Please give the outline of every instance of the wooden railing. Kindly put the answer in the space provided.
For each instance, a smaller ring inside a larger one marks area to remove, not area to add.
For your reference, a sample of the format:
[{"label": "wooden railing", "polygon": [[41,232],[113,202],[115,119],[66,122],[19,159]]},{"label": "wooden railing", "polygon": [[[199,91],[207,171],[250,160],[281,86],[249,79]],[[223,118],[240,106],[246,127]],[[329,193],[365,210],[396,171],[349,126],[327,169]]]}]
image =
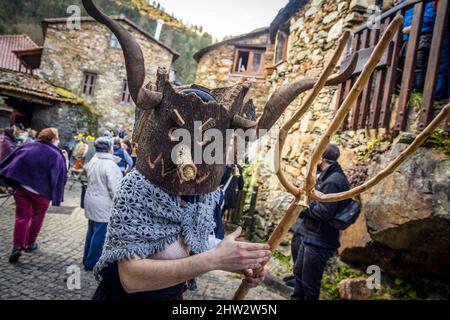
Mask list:
[{"label": "wooden railing", "polygon": [[[225,211],[222,217],[222,220],[225,226],[234,227],[238,225],[243,225],[245,230],[250,232],[253,230],[252,225],[256,208],[256,203],[258,192],[258,186],[254,186],[251,190],[245,188],[237,192],[237,203],[236,208],[232,209],[225,210]],[[244,213],[245,201],[249,191],[251,192],[250,203],[248,210]]]},{"label": "wooden railing", "polygon": [[[410,93],[412,88],[417,51],[425,5],[429,0],[408,0],[377,17],[372,23],[372,27],[365,25],[354,31],[352,39],[348,45],[346,55],[341,66],[342,69],[350,62],[351,54],[358,52],[358,63],[351,78],[338,86],[338,93],[336,105],[336,110],[340,107],[366,62],[378,40],[380,35],[396,15],[403,15],[407,9],[414,8],[414,13],[404,62],[403,71],[398,71],[400,54],[403,43],[403,34],[401,30],[396,34],[387,51],[381,60],[368,83],[354,105],[350,114],[341,127],[341,131],[367,128],[372,129],[385,128],[397,132],[406,130],[407,123]],[[433,31],[421,107],[417,129],[421,131],[430,123],[433,117],[433,111],[434,95],[442,45],[447,31],[449,11],[449,0],[440,0]],[[391,121],[391,106],[393,94],[397,94],[396,89],[396,83],[400,83],[398,106],[393,127],[389,128]],[[445,131],[450,131],[449,118],[445,125]],[[376,24],[380,28],[375,28]]]}]

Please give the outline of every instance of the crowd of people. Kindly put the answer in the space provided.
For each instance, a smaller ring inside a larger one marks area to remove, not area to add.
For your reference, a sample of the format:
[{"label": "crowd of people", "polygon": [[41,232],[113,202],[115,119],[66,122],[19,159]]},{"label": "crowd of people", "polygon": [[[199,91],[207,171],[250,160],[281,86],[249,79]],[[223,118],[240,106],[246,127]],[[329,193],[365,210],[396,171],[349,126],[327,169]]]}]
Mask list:
[{"label": "crowd of people", "polygon": [[[64,187],[72,169],[81,173],[79,181],[83,184],[82,203],[88,223],[83,260],[85,270],[91,271],[101,256],[108,224],[110,218],[114,195],[123,177],[132,171],[136,162],[137,145],[126,138],[123,130],[119,125],[118,130],[101,130],[101,136],[96,139],[91,135],[78,134],[65,145],[65,149],[59,148],[59,134],[56,128],[41,129],[39,135],[32,129],[25,130],[14,126],[5,128],[0,135],[0,177],[2,186],[12,188],[16,206],[16,218],[14,230],[13,247],[9,259],[11,263],[17,262],[23,251],[34,252],[39,247],[36,241],[50,203],[58,207],[63,200]],[[222,212],[236,207],[236,191],[243,188],[243,175],[232,176],[232,166],[227,166],[222,180],[224,188],[220,204],[214,213],[216,239],[223,239],[225,235],[222,219]],[[185,197],[187,202],[196,200]]]},{"label": "crowd of people", "polygon": [[13,247],[9,259],[11,263],[17,262],[23,251],[32,252],[38,249],[37,239],[50,203],[54,206],[59,206],[63,200],[64,188],[69,175],[69,170],[78,170],[84,173],[87,181],[87,189],[82,194],[86,216],[89,220],[83,264],[87,270],[92,270],[101,253],[112,204],[113,195],[123,176],[132,170],[136,159],[136,146],[124,138],[124,131],[119,128],[116,135],[112,130],[105,130],[102,136],[94,142],[94,137],[79,134],[66,144],[64,149],[60,148],[59,135],[57,128],[48,128],[41,130],[38,135],[36,130],[26,129],[21,125],[4,128],[0,134],[0,191],[5,193],[12,190],[16,208],[16,216],[13,239]]}]

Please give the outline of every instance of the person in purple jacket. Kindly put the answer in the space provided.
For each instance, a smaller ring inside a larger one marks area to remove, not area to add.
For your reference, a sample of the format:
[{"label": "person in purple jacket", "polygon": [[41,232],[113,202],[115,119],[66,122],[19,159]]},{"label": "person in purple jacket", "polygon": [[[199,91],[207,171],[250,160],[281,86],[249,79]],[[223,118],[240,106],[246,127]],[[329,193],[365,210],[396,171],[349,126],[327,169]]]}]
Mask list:
[{"label": "person in purple jacket", "polygon": [[14,135],[15,129],[12,127],[7,127],[9,128],[5,128],[3,134],[0,135],[0,162],[5,159],[8,155],[12,153],[13,151],[17,146],[16,140]]},{"label": "person in purple jacket", "polygon": [[36,142],[22,145],[15,150],[0,163],[0,177],[4,178],[15,189],[14,196],[16,207],[16,216],[13,240],[13,249],[9,259],[10,263],[17,262],[23,250],[27,252],[34,252],[38,247],[36,241],[45,217],[48,208],[51,200],[53,206],[59,206],[63,200],[64,188],[67,178],[67,171],[64,157],[61,151],[57,146],[59,142],[57,128],[48,128],[41,131]]}]

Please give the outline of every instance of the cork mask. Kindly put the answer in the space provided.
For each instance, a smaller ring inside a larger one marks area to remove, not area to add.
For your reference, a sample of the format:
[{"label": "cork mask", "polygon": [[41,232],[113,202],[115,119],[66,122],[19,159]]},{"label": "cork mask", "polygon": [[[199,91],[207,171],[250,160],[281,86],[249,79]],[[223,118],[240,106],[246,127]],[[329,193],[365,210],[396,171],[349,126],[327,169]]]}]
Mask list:
[{"label": "cork mask", "polygon": [[[214,142],[213,138],[208,138],[203,134],[208,130],[214,130],[226,139],[226,129],[233,127],[235,117],[244,106],[243,101],[248,89],[246,85],[238,85],[231,87],[210,90],[194,85],[187,87],[175,87],[168,80],[168,73],[161,67],[158,71],[156,85],[157,91],[162,93],[161,102],[150,111],[137,111],[139,119],[135,126],[134,138],[139,144],[136,168],[149,180],[170,194],[189,195],[196,195],[211,192],[218,188],[223,174],[226,152],[226,141],[220,142],[221,149],[212,152],[220,152],[219,158],[215,155],[216,163],[208,164],[202,159],[194,161],[194,154],[203,156],[205,149]],[[186,141],[177,138],[177,129],[182,129],[192,138]],[[208,101],[201,98],[204,94],[212,98]]]},{"label": "cork mask", "polygon": [[[283,85],[272,93],[264,106],[262,114],[256,122],[253,102],[244,103],[245,96],[248,91],[248,83],[225,88],[209,89],[196,85],[184,87],[175,87],[169,82],[167,69],[158,68],[156,86],[143,86],[145,77],[144,58],[140,47],[131,34],[115,21],[101,13],[90,0],[82,0],[85,9],[93,18],[105,25],[115,34],[121,45],[124,55],[130,94],[137,107],[133,140],[139,144],[136,167],[146,178],[168,193],[180,195],[198,195],[212,192],[218,188],[224,169],[224,159],[218,159],[214,162],[193,161],[198,152],[194,152],[194,159],[192,159],[192,151],[199,147],[205,150],[211,142],[204,139],[195,140],[196,123],[201,122],[200,130],[217,129],[223,138],[221,155],[225,155],[227,143],[225,131],[229,128],[254,129],[258,138],[269,131],[286,109],[300,94],[313,88],[319,81],[314,78],[302,78]],[[340,73],[331,76],[325,81],[324,86],[333,86],[344,82],[350,78],[354,71],[358,61],[358,54],[354,53],[348,60],[347,66],[341,68]],[[172,152],[178,143],[173,139],[173,132],[178,128],[187,130],[193,139],[176,151],[178,156],[172,158]],[[295,115],[302,115],[307,109],[303,106]],[[282,135],[288,134],[282,131]]]},{"label": "cork mask", "polygon": [[[121,45],[124,55],[130,94],[137,107],[133,140],[138,143],[138,150],[136,166],[137,170],[158,187],[171,194],[180,195],[200,195],[214,191],[219,187],[222,176],[224,172],[227,141],[226,130],[230,128],[240,128],[247,129],[255,126],[255,119],[248,119],[243,114],[255,114],[250,109],[255,109],[250,101],[244,105],[244,100],[249,88],[248,83],[223,88],[209,89],[196,85],[177,87],[170,83],[168,71],[163,68],[158,68],[156,86],[148,85],[144,87],[145,71],[143,54],[140,47],[131,34],[118,23],[100,12],[90,0],[83,0],[83,4],[89,14],[95,19],[109,28],[117,37]],[[205,150],[212,141],[202,138],[204,131],[213,129],[223,137],[221,153],[223,157],[209,165],[202,159],[194,161],[193,151]],[[192,138],[187,143],[181,143],[173,134],[178,129],[184,129]],[[199,139],[195,139],[197,133],[201,133]]]}]

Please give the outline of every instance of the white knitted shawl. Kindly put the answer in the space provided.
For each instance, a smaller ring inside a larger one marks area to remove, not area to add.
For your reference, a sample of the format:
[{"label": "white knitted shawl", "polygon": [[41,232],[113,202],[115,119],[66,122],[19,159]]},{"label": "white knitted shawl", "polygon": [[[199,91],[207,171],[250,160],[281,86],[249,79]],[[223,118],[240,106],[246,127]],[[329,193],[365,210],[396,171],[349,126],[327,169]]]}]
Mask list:
[{"label": "white knitted shawl", "polygon": [[214,231],[215,225],[213,216],[214,210],[220,199],[220,190],[201,196],[199,201],[195,203],[188,203],[184,206],[180,206],[180,197],[171,195],[165,192],[151,183],[137,170],[134,170],[124,177],[118,190],[114,196],[112,214],[107,230],[105,243],[101,257],[95,267],[94,272],[95,276],[98,281],[102,280],[101,272],[108,264],[125,259],[131,259],[135,257],[145,258],[163,250],[169,245],[173,243],[181,236],[195,254],[208,250],[208,237]]}]

